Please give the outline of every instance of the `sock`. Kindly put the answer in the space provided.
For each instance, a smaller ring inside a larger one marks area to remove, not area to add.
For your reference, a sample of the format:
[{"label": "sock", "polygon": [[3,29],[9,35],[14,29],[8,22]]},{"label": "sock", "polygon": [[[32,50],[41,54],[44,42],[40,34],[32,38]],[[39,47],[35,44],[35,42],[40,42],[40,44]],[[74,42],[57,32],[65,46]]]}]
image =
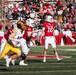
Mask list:
[{"label": "sock", "polygon": [[46,57],[43,58],[46,59]]},{"label": "sock", "polygon": [[21,55],[22,60],[25,60],[26,59],[26,55],[24,54]]},{"label": "sock", "polygon": [[9,62],[10,61],[13,59],[9,58]]},{"label": "sock", "polygon": [[60,59],[58,56],[56,58],[57,60]]},{"label": "sock", "polygon": [[12,62],[13,62],[17,59],[13,59]]},{"label": "sock", "polygon": [[7,55],[3,58],[5,59],[8,59],[9,57]]},{"label": "sock", "polygon": [[44,57],[45,62],[46,61],[46,57]]}]

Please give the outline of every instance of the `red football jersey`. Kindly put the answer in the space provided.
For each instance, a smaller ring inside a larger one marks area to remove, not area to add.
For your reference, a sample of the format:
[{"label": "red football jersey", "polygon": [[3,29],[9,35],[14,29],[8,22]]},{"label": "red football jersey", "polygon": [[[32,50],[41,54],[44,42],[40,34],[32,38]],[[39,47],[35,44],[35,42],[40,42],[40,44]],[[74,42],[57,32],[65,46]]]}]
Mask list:
[{"label": "red football jersey", "polygon": [[0,46],[1,44],[1,40],[2,40],[4,36],[4,32],[2,31],[0,31]]},{"label": "red football jersey", "polygon": [[56,24],[55,23],[55,22],[50,23],[48,22],[44,22],[43,24],[43,28],[45,28],[45,36],[53,36],[54,28]]},{"label": "red football jersey", "polygon": [[[32,33],[32,29],[33,31],[32,27],[28,26],[26,26],[23,37],[25,40],[27,35],[28,37],[28,33],[31,32]],[[31,34],[31,35],[32,35],[33,34]]]},{"label": "red football jersey", "polygon": [[9,33],[10,35],[13,31],[13,28],[11,28],[6,32],[5,32],[4,36],[7,41],[9,37]]}]

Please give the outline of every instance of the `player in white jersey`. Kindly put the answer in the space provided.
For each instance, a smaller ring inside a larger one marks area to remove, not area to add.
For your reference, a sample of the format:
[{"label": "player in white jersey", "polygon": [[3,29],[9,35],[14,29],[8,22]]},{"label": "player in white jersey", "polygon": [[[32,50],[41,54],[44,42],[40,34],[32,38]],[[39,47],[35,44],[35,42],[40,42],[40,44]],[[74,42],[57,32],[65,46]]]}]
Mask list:
[{"label": "player in white jersey", "polygon": [[[22,36],[23,38],[24,31],[23,31],[25,27],[26,26],[21,25],[24,23],[21,21],[17,21],[19,22],[15,25],[19,25],[17,26],[18,27],[14,26],[14,30],[15,28],[17,32],[15,37],[13,38],[20,40],[16,43],[16,42],[12,40],[13,43],[15,44],[17,44],[17,46],[21,47],[22,53],[20,57],[22,58],[22,61],[19,63],[19,65],[27,65],[29,64],[21,63],[22,62],[23,62],[23,59],[27,57],[24,56],[25,53],[28,54],[28,47],[26,42],[27,41],[23,40]],[[15,60],[17,59],[14,59],[11,61],[14,66],[15,64]],[[19,29],[19,26],[23,27],[21,28],[23,29]],[[11,55],[12,54],[8,55],[11,56]],[[21,30],[21,31],[20,32],[20,30]],[[26,36],[25,35],[25,37],[26,37]],[[9,39],[9,41],[10,41],[10,40]]]},{"label": "player in white jersey", "polygon": [[19,38],[18,40],[19,36],[23,35],[22,34],[21,31],[22,33],[22,27],[19,25],[17,25],[18,29],[14,28],[11,34],[9,34],[9,38],[0,56],[0,59],[4,58],[5,55],[10,51],[14,53],[15,53],[15,54],[11,56],[7,59],[6,60],[6,66],[9,67],[10,61],[17,58],[21,56],[21,50],[19,48]]},{"label": "player in white jersey", "polygon": [[[28,45],[29,40],[30,41],[32,34],[32,24],[35,22],[33,20],[29,19],[27,21],[27,25],[29,26],[24,27],[24,33],[23,33],[21,38],[20,39],[20,46],[23,54],[21,56],[22,60],[20,61],[19,65],[25,65],[25,66],[29,64],[24,63],[24,61],[28,54],[30,50],[29,46]],[[20,20],[18,23],[18,24],[22,25],[23,24]],[[14,61],[14,63],[15,63],[15,62]]]}]

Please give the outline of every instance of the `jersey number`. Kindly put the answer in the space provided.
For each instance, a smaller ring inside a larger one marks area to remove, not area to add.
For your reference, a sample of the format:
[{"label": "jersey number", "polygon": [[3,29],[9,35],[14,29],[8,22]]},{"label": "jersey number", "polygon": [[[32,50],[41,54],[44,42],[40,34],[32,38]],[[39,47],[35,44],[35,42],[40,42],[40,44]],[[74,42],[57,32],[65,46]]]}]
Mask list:
[{"label": "jersey number", "polygon": [[53,32],[53,27],[48,27],[48,32]]}]

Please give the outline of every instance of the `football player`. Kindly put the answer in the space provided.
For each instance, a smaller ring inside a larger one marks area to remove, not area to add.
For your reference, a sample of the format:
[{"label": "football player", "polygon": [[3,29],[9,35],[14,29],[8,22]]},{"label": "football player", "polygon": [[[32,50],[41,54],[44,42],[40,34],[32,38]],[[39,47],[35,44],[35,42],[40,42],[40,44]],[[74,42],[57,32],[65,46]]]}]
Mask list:
[{"label": "football player", "polygon": [[42,33],[40,38],[40,42],[41,44],[41,39],[44,33],[45,40],[43,41],[45,41],[44,46],[44,55],[43,62],[46,62],[46,54],[48,47],[48,46],[50,43],[52,47],[57,60],[57,61],[61,61],[61,59],[60,59],[56,48],[56,44],[54,35],[53,31],[54,33],[55,23],[54,21],[53,23],[53,17],[50,15],[46,15],[46,18],[44,23],[43,24],[42,29]]},{"label": "football player", "polygon": [[4,31],[2,30],[3,26],[0,22],[0,54],[1,54],[4,47],[6,43],[6,39],[4,37]]},{"label": "football player", "polygon": [[21,50],[19,48],[19,41],[21,40],[18,39],[22,34],[23,29],[21,25],[17,24],[17,28],[15,28],[13,29],[11,34],[9,34],[9,37],[7,43],[6,43],[4,48],[0,56],[0,59],[4,58],[4,56],[6,56],[9,51],[13,52],[15,54],[11,55],[7,60],[6,58],[6,66],[9,67],[10,61],[17,58],[21,56]]},{"label": "football player", "polygon": [[20,44],[22,52],[23,52],[22,56],[22,60],[20,61],[19,65],[27,65],[29,64],[25,64],[24,61],[26,58],[30,50],[29,43],[31,39],[33,31],[34,21],[34,20],[29,18],[29,19],[26,20],[26,25],[23,36],[22,37],[20,40]]}]

